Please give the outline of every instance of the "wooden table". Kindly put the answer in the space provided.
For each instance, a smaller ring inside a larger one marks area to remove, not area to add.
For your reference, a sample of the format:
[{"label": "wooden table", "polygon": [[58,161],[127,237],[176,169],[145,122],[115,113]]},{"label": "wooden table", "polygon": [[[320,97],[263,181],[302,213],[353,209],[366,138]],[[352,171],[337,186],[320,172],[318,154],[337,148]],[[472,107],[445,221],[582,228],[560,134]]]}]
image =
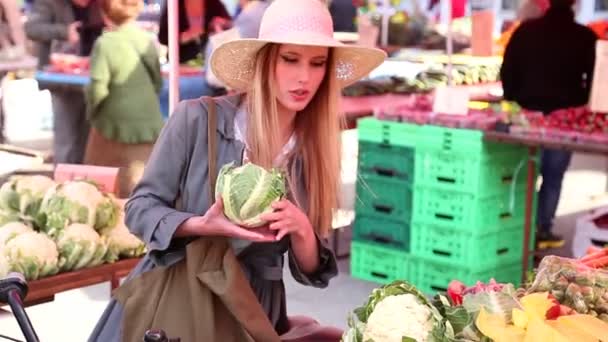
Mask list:
[{"label": "wooden table", "polygon": [[106,264],[95,267],[83,269],[76,271],[63,273],[33,281],[28,282],[29,289],[28,294],[24,302],[26,306],[30,306],[47,302],[53,301],[55,295],[62,292],[102,283],[107,282],[111,282],[111,291],[119,287],[120,279],[127,276],[140,260],[139,258],[121,260],[111,264]]},{"label": "wooden table", "polygon": [[528,268],[529,259],[531,251],[529,246],[531,237],[532,219],[533,202],[536,180],[535,174],[536,166],[536,156],[539,149],[552,149],[591,154],[608,155],[608,146],[603,144],[583,143],[579,143],[572,141],[566,141],[533,136],[513,135],[513,134],[497,132],[484,132],[484,139],[487,141],[519,145],[528,146],[528,173],[526,189],[525,210],[524,239],[522,264],[523,266],[522,280],[525,281]]}]

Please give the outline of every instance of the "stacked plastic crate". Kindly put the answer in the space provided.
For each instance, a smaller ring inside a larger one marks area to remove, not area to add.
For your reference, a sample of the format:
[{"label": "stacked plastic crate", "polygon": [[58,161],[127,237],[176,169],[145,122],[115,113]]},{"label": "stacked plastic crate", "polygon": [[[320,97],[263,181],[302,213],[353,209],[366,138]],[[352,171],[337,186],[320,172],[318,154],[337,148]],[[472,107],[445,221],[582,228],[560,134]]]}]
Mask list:
[{"label": "stacked plastic crate", "polygon": [[[518,284],[521,276],[521,262],[525,206],[526,152],[521,147],[483,142],[483,132],[432,126],[416,126],[366,119],[360,121],[360,183],[365,184],[370,175],[366,168],[366,147],[374,134],[382,134],[381,139],[388,135],[389,150],[395,150],[397,146],[410,146],[406,153],[408,161],[413,154],[413,176],[398,183],[397,172],[388,172],[393,183],[383,182],[384,187],[365,189],[362,185],[357,188],[359,200],[375,194],[375,200],[382,204],[384,198],[401,199],[408,209],[407,216],[398,216],[402,225],[392,224],[377,219],[379,215],[368,218],[375,202],[358,200],[357,214],[352,257],[353,275],[367,280],[388,281],[395,279],[407,279],[427,293],[444,290],[453,278],[469,284],[494,278],[498,281]],[[380,238],[395,236],[395,228],[403,229],[406,224],[408,229],[398,235],[404,242],[397,246],[391,238],[384,242],[376,237],[380,231]],[[400,170],[399,158],[395,153],[385,159],[391,160],[392,170]],[[382,129],[370,130],[379,125]]]},{"label": "stacked plastic crate", "polygon": [[484,142],[482,131],[445,128],[436,126],[424,126],[420,128],[416,145],[414,206],[411,231],[410,279],[425,292],[444,290],[452,279],[457,279],[467,284],[494,278],[498,281],[519,284],[522,270],[521,259],[523,248],[527,167],[527,154],[524,148],[510,145]]},{"label": "stacked plastic crate", "polygon": [[414,143],[420,126],[366,118],[358,121],[359,148],[358,173],[356,190],[355,209],[356,214],[353,239],[351,250],[351,272],[354,277],[366,280],[384,283],[399,279],[409,279],[409,271],[407,259],[410,250],[411,232],[410,226],[412,213],[415,165]]}]

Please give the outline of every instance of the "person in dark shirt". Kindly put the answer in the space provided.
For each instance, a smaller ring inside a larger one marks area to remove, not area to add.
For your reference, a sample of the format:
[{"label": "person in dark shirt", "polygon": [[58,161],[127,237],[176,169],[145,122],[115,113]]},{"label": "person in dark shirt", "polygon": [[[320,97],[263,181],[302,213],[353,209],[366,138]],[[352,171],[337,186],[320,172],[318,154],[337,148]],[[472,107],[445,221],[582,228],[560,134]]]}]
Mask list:
[{"label": "person in dark shirt", "polygon": [[[179,18],[180,48],[179,47],[180,63],[184,63],[197,57],[197,55],[203,53],[207,42],[209,33],[214,31],[214,26],[219,22],[228,22],[231,18],[229,14],[221,0],[199,0],[204,2],[205,7],[204,20],[204,26],[200,28],[193,27],[189,21],[186,5],[186,0],[179,0],[178,4]],[[162,6],[158,34],[159,42],[164,45],[168,45],[168,15],[167,0],[165,0]],[[186,38],[184,34],[190,32],[198,32],[195,37]]]},{"label": "person in dark shirt", "polygon": [[[573,8],[574,0],[550,0],[550,7],[544,16],[524,22],[514,33],[506,48],[501,73],[505,99],[516,102],[526,109],[541,111],[548,114],[558,109],[583,106],[588,103],[592,81],[595,58],[595,49],[597,37],[589,28],[576,23]],[[537,239],[539,248],[560,247],[565,243],[562,238],[552,233],[553,222],[559,201],[563,177],[571,161],[571,152],[554,150],[543,150],[541,162],[542,185],[539,193],[537,215],[538,234]]]},{"label": "person in dark shirt", "polygon": [[357,5],[360,1],[346,0],[330,0],[329,3],[329,10],[333,20],[334,30],[336,32],[356,32],[355,20],[357,16]]}]

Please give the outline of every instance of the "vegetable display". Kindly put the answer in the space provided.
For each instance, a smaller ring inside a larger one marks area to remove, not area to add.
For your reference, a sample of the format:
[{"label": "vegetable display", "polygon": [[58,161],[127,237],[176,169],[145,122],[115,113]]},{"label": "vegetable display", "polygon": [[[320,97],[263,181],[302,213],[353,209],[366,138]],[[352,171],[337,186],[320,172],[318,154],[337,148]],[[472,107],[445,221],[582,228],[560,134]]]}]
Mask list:
[{"label": "vegetable display", "polygon": [[431,301],[412,285],[404,281],[397,281],[373,290],[366,303],[351,314],[348,320],[349,329],[343,335],[342,342],[424,342],[520,342],[545,341],[564,342],[568,341],[587,342],[608,341],[608,323],[605,311],[605,298],[608,288],[605,271],[590,267],[593,261],[601,259],[608,253],[606,249],[598,251],[582,260],[577,260],[548,256],[543,259],[533,282],[526,287],[517,288],[512,284],[504,284],[491,280],[487,283],[478,282],[470,287],[454,279],[448,286],[446,293],[437,293]]},{"label": "vegetable display", "polygon": [[12,178],[0,187],[0,277],[10,272],[21,272],[29,281],[60,273],[114,262],[123,257],[138,257],[144,254],[146,250],[143,242],[129,232],[124,223],[124,212],[119,201],[109,194],[103,193],[92,183],[85,181],[71,181],[57,184],[49,178],[40,176],[21,176]]},{"label": "vegetable display", "polygon": [[238,167],[231,163],[222,167],[219,174],[216,186],[216,194],[221,195],[224,207],[224,212],[227,218],[233,222],[242,226],[249,227],[257,227],[266,223],[260,219],[260,215],[274,211],[271,206],[275,202],[280,200],[286,193],[285,179],[282,173],[275,169],[268,171],[261,167],[250,163]]}]

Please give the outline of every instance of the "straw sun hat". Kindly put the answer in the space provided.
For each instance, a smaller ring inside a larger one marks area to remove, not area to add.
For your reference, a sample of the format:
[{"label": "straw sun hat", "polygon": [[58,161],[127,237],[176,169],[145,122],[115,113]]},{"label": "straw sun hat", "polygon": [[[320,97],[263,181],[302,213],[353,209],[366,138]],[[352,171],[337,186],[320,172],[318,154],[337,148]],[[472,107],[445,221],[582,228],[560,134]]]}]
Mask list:
[{"label": "straw sun hat", "polygon": [[241,91],[246,90],[251,83],[253,77],[256,53],[264,46],[269,43],[331,47],[337,60],[336,76],[342,86],[347,86],[366,76],[371,71],[382,63],[386,57],[386,53],[378,49],[343,44],[333,38],[333,24],[331,16],[326,5],[319,0],[275,0],[266,10],[262,19],[258,39],[237,39],[226,42],[216,48],[210,59],[211,70],[217,78],[230,88]]}]

